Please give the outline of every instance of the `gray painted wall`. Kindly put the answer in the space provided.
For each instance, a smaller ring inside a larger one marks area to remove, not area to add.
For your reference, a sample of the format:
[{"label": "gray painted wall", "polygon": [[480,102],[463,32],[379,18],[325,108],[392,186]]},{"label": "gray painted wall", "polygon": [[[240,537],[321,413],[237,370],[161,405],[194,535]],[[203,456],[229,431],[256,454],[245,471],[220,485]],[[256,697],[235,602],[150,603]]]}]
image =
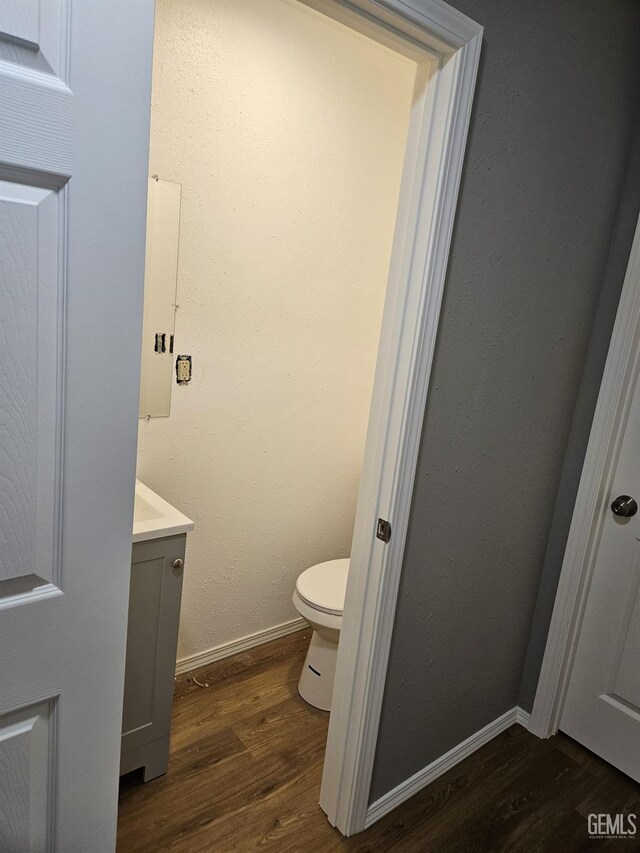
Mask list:
[{"label": "gray painted wall", "polygon": [[553,510],[590,335],[609,254],[635,124],[640,77],[640,6],[633,0],[518,0],[452,0],[452,4],[485,26],[485,38],[415,488],[371,790],[373,801],[516,704]]},{"label": "gray painted wall", "polygon": [[532,708],[536,690],[574,506],[594,413],[620,295],[640,210],[640,125],[636,133],[609,257],[594,322],[563,464],[547,545],[520,690],[519,705],[529,712]]}]

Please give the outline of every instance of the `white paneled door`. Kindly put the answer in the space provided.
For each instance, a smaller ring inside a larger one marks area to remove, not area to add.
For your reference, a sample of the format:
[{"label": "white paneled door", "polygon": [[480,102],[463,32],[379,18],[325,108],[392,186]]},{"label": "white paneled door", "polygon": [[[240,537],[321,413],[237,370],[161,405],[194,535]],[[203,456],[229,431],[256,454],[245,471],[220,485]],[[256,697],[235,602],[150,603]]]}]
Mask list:
[{"label": "white paneled door", "polygon": [[640,781],[640,512],[640,387],[637,381],[612,482],[608,484],[607,509],[596,554],[592,578],[560,726],[562,730],[636,780]]},{"label": "white paneled door", "polygon": [[111,851],[114,847],[135,459],[143,274],[148,130],[153,13],[153,0],[0,0],[0,849],[5,853],[33,851]]}]

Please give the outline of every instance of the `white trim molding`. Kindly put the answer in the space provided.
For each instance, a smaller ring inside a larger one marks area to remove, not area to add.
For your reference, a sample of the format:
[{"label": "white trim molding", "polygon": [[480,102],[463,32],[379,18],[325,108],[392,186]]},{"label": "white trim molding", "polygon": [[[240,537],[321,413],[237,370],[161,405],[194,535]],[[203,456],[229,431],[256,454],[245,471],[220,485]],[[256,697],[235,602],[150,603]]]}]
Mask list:
[{"label": "white trim molding", "polygon": [[[482,37],[482,27],[439,0],[304,0],[307,4],[416,59],[418,66],[398,211],[357,510],[320,801],[329,821],[347,836],[364,829],[385,680],[419,446],[469,123]],[[391,522],[392,540],[386,545],[375,537],[377,518]]]},{"label": "white trim molding", "polygon": [[297,618],[268,629],[259,631],[230,642],[225,643],[205,651],[179,659],[176,664],[176,675],[180,675],[205,666],[256,647],[263,644],[283,637],[308,627],[308,623],[302,618]]},{"label": "white trim molding", "polygon": [[531,718],[530,731],[540,737],[549,737],[557,732],[561,716],[594,567],[600,535],[610,497],[612,483],[640,365],[640,222],[633,243],[598,399],[569,533],[553,612]]},{"label": "white trim molding", "polygon": [[527,728],[529,716],[522,708],[514,707],[481,729],[371,804],[368,809],[365,824],[367,828],[404,802],[501,733],[515,724],[519,724]]}]

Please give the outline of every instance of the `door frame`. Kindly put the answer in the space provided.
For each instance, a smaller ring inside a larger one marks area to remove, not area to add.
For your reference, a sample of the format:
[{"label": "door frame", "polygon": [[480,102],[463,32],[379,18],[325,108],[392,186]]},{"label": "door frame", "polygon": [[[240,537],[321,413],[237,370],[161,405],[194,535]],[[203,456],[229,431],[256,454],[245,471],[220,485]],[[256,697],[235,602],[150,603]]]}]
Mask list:
[{"label": "door frame", "polygon": [[[330,822],[346,836],[362,830],[375,819],[369,805],[369,793],[419,447],[428,389],[483,32],[481,26],[439,0],[301,0],[309,6],[377,40],[418,62],[416,89],[411,114],[360,487],[320,799]],[[393,535],[387,545],[375,537],[378,518],[390,521]]]},{"label": "door frame", "polygon": [[615,471],[624,435],[635,386],[640,369],[640,223],[639,219],[626,272],[586,453],[564,557],[542,665],[528,730],[542,738],[552,736],[558,731],[594,569],[603,524],[608,510]]}]

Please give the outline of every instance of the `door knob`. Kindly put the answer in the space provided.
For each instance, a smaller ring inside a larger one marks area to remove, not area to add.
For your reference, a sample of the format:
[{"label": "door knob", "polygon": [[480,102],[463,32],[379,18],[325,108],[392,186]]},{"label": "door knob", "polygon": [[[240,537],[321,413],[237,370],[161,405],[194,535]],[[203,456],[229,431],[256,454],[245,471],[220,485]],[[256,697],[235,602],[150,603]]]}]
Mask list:
[{"label": "door knob", "polygon": [[178,570],[182,568],[183,566],[183,560],[179,558],[178,558],[173,561],[172,566],[174,569]]},{"label": "door knob", "polygon": [[611,510],[616,516],[623,517],[632,517],[638,512],[638,505],[635,499],[627,495],[621,495],[614,500],[611,505]]}]

